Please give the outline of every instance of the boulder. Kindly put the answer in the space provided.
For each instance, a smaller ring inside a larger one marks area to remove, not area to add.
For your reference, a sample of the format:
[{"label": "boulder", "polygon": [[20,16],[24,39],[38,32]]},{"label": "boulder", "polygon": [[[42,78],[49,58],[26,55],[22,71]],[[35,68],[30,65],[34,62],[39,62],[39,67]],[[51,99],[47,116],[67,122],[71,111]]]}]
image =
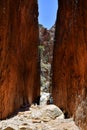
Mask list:
[{"label": "boulder", "polygon": [[56,119],[56,118],[61,116],[61,114],[62,116],[63,114],[62,119],[64,119],[64,114],[63,113],[57,106],[53,105],[44,105],[44,107],[42,106],[38,106],[34,107],[36,106],[31,106],[30,110],[31,112],[31,118],[34,119],[38,119],[46,122],[52,120]]}]

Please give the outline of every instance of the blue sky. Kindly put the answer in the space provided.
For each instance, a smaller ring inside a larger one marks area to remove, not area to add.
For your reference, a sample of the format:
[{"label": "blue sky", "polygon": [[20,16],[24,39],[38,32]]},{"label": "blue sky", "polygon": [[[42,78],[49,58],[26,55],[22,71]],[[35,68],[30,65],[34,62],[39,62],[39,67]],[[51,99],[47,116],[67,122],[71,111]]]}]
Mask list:
[{"label": "blue sky", "polygon": [[39,18],[38,19],[40,24],[41,24],[45,27],[49,29],[50,28],[54,25],[56,18],[56,14],[58,7],[58,0],[38,0],[39,8]]}]

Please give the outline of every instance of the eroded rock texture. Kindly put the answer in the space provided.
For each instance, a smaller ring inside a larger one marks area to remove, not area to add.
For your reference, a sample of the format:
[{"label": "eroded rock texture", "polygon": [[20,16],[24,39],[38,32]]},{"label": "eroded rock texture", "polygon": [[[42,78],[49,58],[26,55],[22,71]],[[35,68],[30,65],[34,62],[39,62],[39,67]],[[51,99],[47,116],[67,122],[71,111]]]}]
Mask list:
[{"label": "eroded rock texture", "polygon": [[37,1],[31,0],[32,1],[26,0],[16,0],[18,1],[12,0],[0,0],[0,119],[2,119],[8,116],[13,112],[19,108],[21,106],[29,103],[30,104],[34,101],[37,96],[39,96],[39,79],[38,60],[38,19],[37,21],[38,14]]},{"label": "eroded rock texture", "polygon": [[[56,33],[54,49],[54,53],[53,70],[53,91],[54,103],[57,105],[61,108],[68,112],[69,116],[75,115],[76,122],[77,122],[79,126],[81,126],[83,130],[87,130],[87,1],[79,0],[68,0],[62,1],[64,0],[59,0],[59,7],[56,25]],[[80,115],[77,114],[79,113]]]}]

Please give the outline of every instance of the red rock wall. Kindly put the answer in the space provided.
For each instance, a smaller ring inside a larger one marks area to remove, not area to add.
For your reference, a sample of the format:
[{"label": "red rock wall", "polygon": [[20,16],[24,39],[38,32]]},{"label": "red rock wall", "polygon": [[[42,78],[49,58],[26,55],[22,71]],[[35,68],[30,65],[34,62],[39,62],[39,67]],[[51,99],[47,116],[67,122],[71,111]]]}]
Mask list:
[{"label": "red rock wall", "polygon": [[[53,70],[53,93],[54,103],[61,108],[68,112],[69,116],[71,116],[75,114],[77,121],[83,129],[83,130],[87,130],[87,101],[86,103],[87,99],[87,1],[85,0],[68,0],[62,1],[64,0],[59,0],[59,8],[57,17],[56,28],[56,32],[54,50]],[[78,112],[77,112],[79,108],[77,107],[81,106],[80,109],[80,114],[78,119]],[[80,105],[82,104],[83,101],[84,103],[84,105]]]},{"label": "red rock wall", "polygon": [[18,1],[12,0],[0,0],[0,119],[2,119],[8,116],[16,110],[21,106],[28,103],[31,104],[40,93],[39,78],[39,74],[38,55],[38,28],[38,19],[37,21],[38,14],[37,1],[21,0],[16,0]]}]

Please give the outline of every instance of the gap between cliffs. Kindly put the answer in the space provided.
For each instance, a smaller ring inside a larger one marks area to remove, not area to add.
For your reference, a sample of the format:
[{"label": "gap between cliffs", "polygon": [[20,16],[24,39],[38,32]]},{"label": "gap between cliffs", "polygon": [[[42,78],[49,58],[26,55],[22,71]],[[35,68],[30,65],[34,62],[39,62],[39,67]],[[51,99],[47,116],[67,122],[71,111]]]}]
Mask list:
[{"label": "gap between cliffs", "polygon": [[[40,93],[41,97],[40,100],[40,104],[48,104],[53,102],[52,93],[52,68],[53,52],[54,43],[55,29],[55,23],[57,15],[58,4],[58,0],[55,1],[55,2],[52,0],[50,1],[48,0],[48,2],[43,0],[38,0],[38,5],[39,9],[38,7],[39,14],[38,19],[39,23],[38,27],[39,25],[39,47],[38,45],[40,60]],[[52,26],[50,29],[51,24]],[[48,100],[52,99],[51,100],[51,101]],[[53,22],[53,26],[52,24]],[[51,5],[48,5],[49,4]]]}]

